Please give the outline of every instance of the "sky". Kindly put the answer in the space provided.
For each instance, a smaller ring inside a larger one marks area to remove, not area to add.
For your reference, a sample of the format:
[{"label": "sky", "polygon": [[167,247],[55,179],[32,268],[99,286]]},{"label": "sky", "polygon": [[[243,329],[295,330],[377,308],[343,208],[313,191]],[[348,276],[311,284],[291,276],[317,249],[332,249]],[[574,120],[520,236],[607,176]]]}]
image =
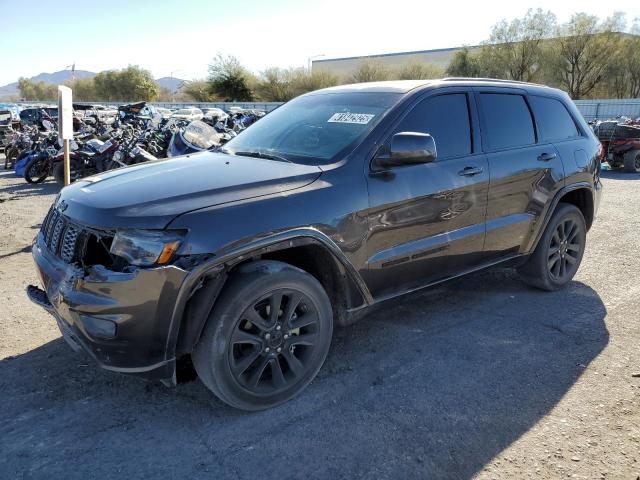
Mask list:
[{"label": "sky", "polygon": [[0,0],[0,15],[3,40],[0,44],[0,86],[15,81],[20,76],[30,77],[40,73],[58,71],[75,62],[77,69],[95,71],[123,68],[130,64],[149,69],[156,78],[171,76],[184,79],[204,78],[212,58],[218,53],[234,55],[250,70],[258,72],[270,66],[287,67],[306,67],[309,57],[329,58],[474,45],[487,38],[492,25],[504,18],[522,17],[530,7],[553,11],[560,22],[567,21],[574,12],[582,11],[605,18],[617,11],[625,12],[629,21],[640,16],[640,2],[636,0],[618,0],[614,2],[599,0],[530,0],[526,3],[515,0],[449,1],[430,2],[426,0],[272,0],[268,1],[246,0],[103,0],[99,1],[75,0]]}]

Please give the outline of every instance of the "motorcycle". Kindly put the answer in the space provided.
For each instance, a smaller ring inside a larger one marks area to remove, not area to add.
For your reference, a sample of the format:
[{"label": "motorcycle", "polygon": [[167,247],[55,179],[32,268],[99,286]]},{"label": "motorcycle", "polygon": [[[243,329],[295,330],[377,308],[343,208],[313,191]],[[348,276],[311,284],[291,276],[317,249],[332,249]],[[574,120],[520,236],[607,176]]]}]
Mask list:
[{"label": "motorcycle", "polygon": [[201,121],[197,120],[190,122],[183,130],[177,123],[170,141],[167,151],[167,157],[176,157],[193,153],[211,150],[221,145],[221,135],[212,127]]}]

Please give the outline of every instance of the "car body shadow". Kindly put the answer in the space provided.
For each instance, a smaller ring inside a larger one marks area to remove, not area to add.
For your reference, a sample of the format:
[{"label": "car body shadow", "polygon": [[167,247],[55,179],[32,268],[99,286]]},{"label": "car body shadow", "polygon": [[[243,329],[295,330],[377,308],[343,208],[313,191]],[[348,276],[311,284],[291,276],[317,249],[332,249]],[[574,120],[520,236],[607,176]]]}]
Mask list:
[{"label": "car body shadow", "polygon": [[585,284],[573,282],[563,291],[547,293],[526,288],[507,268],[477,274],[451,284],[381,305],[353,326],[336,330],[330,355],[316,380],[299,396],[276,409],[250,414],[229,408],[214,398],[198,380],[172,389],[96,369],[85,357],[74,354],[60,338],[12,359],[0,361],[0,451],[4,452],[0,470],[12,476],[83,478],[108,476],[114,472],[132,477],[221,478],[273,477],[294,478],[469,478],[545,416],[570,389],[586,366],[606,347],[609,338],[604,321],[607,312],[598,294]]}]

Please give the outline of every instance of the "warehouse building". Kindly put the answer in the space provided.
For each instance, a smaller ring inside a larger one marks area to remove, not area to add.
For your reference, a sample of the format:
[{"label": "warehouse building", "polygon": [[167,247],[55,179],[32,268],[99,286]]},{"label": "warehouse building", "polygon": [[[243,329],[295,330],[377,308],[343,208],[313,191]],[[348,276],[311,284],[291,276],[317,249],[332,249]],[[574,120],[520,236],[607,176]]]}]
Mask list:
[{"label": "warehouse building", "polygon": [[[324,59],[317,59],[312,61],[312,67],[313,71],[326,71],[342,79],[346,79],[352,75],[363,61],[370,61],[382,64],[387,69],[392,70],[400,68],[408,64],[415,63],[428,63],[446,69],[456,52],[464,47],[455,47],[453,48],[447,48],[406,52],[382,54],[364,56]],[[468,47],[472,50],[479,47]]]}]

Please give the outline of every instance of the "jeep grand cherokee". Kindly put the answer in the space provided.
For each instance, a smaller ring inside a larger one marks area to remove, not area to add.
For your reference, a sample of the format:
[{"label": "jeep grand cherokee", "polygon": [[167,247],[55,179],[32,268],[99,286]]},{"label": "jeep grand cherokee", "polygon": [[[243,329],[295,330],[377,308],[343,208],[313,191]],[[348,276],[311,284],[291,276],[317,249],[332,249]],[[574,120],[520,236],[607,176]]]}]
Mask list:
[{"label": "jeep grand cherokee", "polygon": [[340,86],[301,95],[268,115],[217,151],[125,168],[78,181],[61,192],[44,221],[32,250],[44,290],[30,285],[28,295],[54,315],[65,339],[75,348],[84,348],[102,367],[175,384],[177,360],[191,358],[201,381],[222,400],[240,409],[257,410],[280,404],[300,392],[316,376],[328,352],[334,324],[347,325],[376,303],[494,265],[514,264],[526,283],[546,291],[565,287],[578,270],[599,200],[599,143],[566,93],[543,86],[505,81],[457,78],[431,81],[399,81]]}]

